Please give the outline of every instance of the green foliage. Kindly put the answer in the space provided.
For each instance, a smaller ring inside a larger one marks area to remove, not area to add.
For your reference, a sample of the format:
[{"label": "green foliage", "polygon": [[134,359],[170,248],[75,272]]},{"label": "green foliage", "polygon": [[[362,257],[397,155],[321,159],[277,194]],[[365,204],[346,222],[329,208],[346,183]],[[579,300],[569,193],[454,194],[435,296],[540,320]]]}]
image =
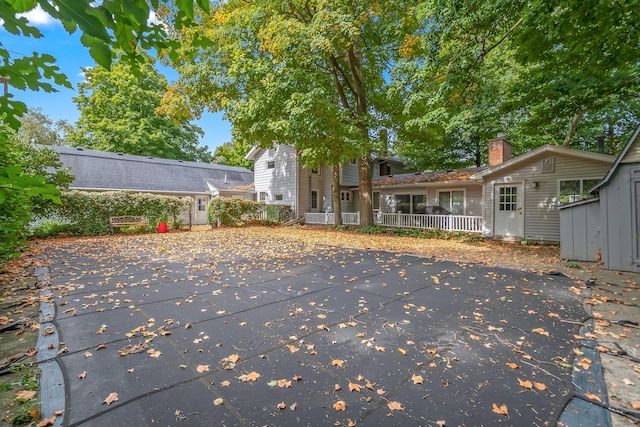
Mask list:
[{"label": "green foliage", "polygon": [[266,221],[277,223],[285,222],[293,219],[293,210],[291,206],[285,205],[265,205],[267,206],[262,208],[266,211]]},{"label": "green foliage", "polygon": [[18,138],[16,132],[6,126],[0,120],[0,150],[3,154],[0,163],[0,263],[13,257],[24,242],[28,233],[28,225],[31,220],[34,211],[40,211],[46,206],[50,206],[54,203],[61,203],[58,197],[59,191],[54,183],[65,184],[69,178],[68,173],[63,172],[59,175],[47,172],[46,168],[50,166],[59,166],[59,159],[49,150],[38,151],[30,144],[21,142]]},{"label": "green foliage", "polygon": [[144,62],[138,65],[140,73],[135,73],[131,66],[123,62],[119,54],[109,70],[99,66],[85,69],[85,80],[78,87],[78,95],[74,100],[82,114],[75,127],[68,132],[68,142],[72,145],[104,151],[182,160],[210,162],[212,158],[207,148],[198,146],[198,141],[203,132],[200,128],[189,123],[187,119],[173,120],[157,111],[167,87],[167,81],[154,67],[154,61],[148,54],[143,54]]},{"label": "green foliage", "polygon": [[256,202],[249,200],[237,198],[231,198],[219,197],[210,201],[207,214],[208,214],[208,223],[214,226],[220,225],[227,226],[240,226],[248,223],[252,223],[257,221],[260,214],[265,208],[265,204],[261,202]]},{"label": "green foliage", "polygon": [[376,235],[377,234],[385,234],[387,229],[385,228],[387,227],[372,225],[370,226],[366,226],[359,228],[359,232],[366,234]]},{"label": "green foliage", "polygon": [[228,142],[216,148],[213,155],[213,163],[217,164],[241,167],[243,167],[253,171],[253,161],[245,159],[245,157],[251,149],[252,145],[242,138],[235,138],[230,142]]},{"label": "green foliage", "polygon": [[65,141],[65,134],[71,127],[65,120],[59,120],[54,123],[48,116],[44,114],[40,108],[33,109],[29,108],[26,113],[20,119],[21,124],[18,133],[20,140],[26,143],[44,145],[64,145]]},{"label": "green foliage", "polygon": [[181,215],[188,215],[192,207],[193,200],[188,197],[182,198],[144,193],[134,193],[121,191],[115,192],[91,192],[72,191],[61,193],[62,205],[49,211],[50,216],[63,219],[69,225],[64,227],[65,232],[75,235],[93,235],[106,234],[110,233],[109,216],[145,216],[153,228],[164,215],[174,219],[174,224]]},{"label": "green foliage", "polygon": [[47,220],[41,220],[32,225],[29,234],[34,237],[43,238],[64,235],[81,235],[80,230],[73,224],[64,221],[45,219]]},{"label": "green foliage", "polygon": [[432,239],[451,240],[455,240],[468,243],[473,242],[480,242],[484,240],[480,234],[476,233],[468,233],[460,231],[449,231],[438,229],[401,228],[393,228],[392,233],[397,236]]}]

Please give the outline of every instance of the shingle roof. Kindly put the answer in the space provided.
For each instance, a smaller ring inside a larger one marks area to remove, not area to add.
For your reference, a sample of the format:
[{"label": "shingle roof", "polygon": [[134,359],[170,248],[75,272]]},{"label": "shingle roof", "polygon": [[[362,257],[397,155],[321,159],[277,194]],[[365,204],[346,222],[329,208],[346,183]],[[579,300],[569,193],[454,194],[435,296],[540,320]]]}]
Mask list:
[{"label": "shingle roof", "polygon": [[372,181],[373,185],[377,187],[386,186],[425,183],[433,182],[454,181],[469,181],[474,174],[482,171],[487,168],[480,167],[482,168],[472,168],[441,171],[425,172],[411,173],[388,176],[375,177]]},{"label": "shingle roof", "polygon": [[164,159],[76,148],[47,146],[60,154],[60,159],[65,167],[69,167],[75,178],[70,187],[76,189],[130,190],[137,191],[164,192],[209,193],[215,190],[229,190],[241,187],[247,189],[253,182],[253,172],[245,168],[213,164]]}]

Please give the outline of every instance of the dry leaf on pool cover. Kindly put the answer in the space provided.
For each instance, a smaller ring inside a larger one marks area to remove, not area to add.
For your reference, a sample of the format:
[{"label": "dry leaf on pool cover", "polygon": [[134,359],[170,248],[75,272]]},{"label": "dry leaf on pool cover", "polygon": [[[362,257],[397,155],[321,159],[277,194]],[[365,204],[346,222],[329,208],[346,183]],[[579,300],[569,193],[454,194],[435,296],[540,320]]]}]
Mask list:
[{"label": "dry leaf on pool cover", "polygon": [[332,360],[332,365],[334,366],[343,367],[344,361],[344,360],[339,359],[336,359]]},{"label": "dry leaf on pool cover", "polygon": [[584,393],[586,394],[585,395],[588,399],[596,401],[602,403],[602,399],[598,396],[588,391]]},{"label": "dry leaf on pool cover", "polygon": [[204,372],[209,371],[209,365],[198,365],[196,369],[197,372],[200,373]]},{"label": "dry leaf on pool cover", "polygon": [[337,411],[345,411],[346,409],[346,403],[342,400],[340,400],[335,403],[334,402],[333,408]]},{"label": "dry leaf on pool cover", "polygon": [[114,392],[111,392],[103,402],[103,404],[105,404],[109,405],[114,402],[117,401],[118,401],[118,393]]},{"label": "dry leaf on pool cover", "polygon": [[233,363],[237,363],[240,358],[241,357],[237,354],[233,354],[227,357],[228,360]]},{"label": "dry leaf on pool cover", "polygon": [[532,382],[528,380],[524,381],[517,378],[520,386],[524,388],[531,389],[533,388],[533,386]]},{"label": "dry leaf on pool cover", "polygon": [[55,425],[56,417],[54,414],[52,417],[44,419],[37,424],[36,427],[46,427]]},{"label": "dry leaf on pool cover", "polygon": [[349,388],[351,392],[355,391],[359,392],[361,388],[362,387],[358,384],[354,383],[349,383]]},{"label": "dry leaf on pool cover", "polygon": [[214,405],[218,406],[223,404],[224,402],[225,401],[221,398],[218,398],[213,401]]},{"label": "dry leaf on pool cover", "polygon": [[417,384],[422,384],[423,382],[423,377],[419,375],[415,375],[415,373],[412,377],[412,382],[413,380],[414,385]]},{"label": "dry leaf on pool cover", "polygon": [[506,404],[502,404],[499,408],[494,402],[492,409],[493,412],[502,415],[509,416],[508,412],[508,408]]},{"label": "dry leaf on pool cover", "polygon": [[405,409],[403,405],[399,402],[395,401],[389,401],[388,404],[389,409],[393,411],[395,410],[402,411]]},{"label": "dry leaf on pool cover", "polygon": [[250,373],[242,375],[239,377],[240,381],[245,382],[256,381],[261,375],[258,373],[254,371]]}]

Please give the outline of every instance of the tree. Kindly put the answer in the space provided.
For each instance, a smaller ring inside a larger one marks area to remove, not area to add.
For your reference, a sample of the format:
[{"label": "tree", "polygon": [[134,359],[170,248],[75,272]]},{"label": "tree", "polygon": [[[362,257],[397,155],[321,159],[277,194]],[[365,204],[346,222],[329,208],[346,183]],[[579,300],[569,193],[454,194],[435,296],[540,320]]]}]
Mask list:
[{"label": "tree", "polygon": [[[361,225],[372,224],[371,154],[377,147],[379,131],[388,125],[390,104],[387,100],[388,73],[400,46],[414,27],[413,3],[400,0],[387,1],[349,0],[311,1],[260,0],[252,2],[231,0],[215,4],[211,19],[202,18],[201,28],[185,29],[175,36],[183,41],[183,53],[196,61],[181,61],[178,70],[182,75],[173,89],[178,100],[186,100],[186,105],[195,115],[204,110],[224,111],[235,131],[250,143],[265,147],[278,143],[294,145],[301,161],[306,167],[333,166],[356,159],[359,165]],[[167,100],[168,109],[172,109],[183,101]],[[339,192],[339,187],[334,184],[334,192]],[[204,33],[209,41],[201,40]]]},{"label": "tree", "polygon": [[249,160],[245,159],[246,154],[251,150],[252,146],[243,139],[238,137],[216,148],[213,155],[213,163],[217,164],[242,167],[253,170],[253,162]]},{"label": "tree", "polygon": [[[516,153],[547,143],[586,146],[584,142],[594,136],[592,129],[581,130],[581,123],[599,116],[601,111],[617,111],[620,120],[627,115],[621,108],[637,105],[639,63],[637,58],[640,35],[637,29],[640,12],[637,4],[601,3],[596,0],[577,2],[573,0],[560,0],[460,2],[454,1],[426,0],[418,5],[424,31],[407,61],[398,62],[399,85],[407,95],[404,111],[403,132],[428,131],[435,145],[449,146],[448,140],[464,145],[459,135],[475,136],[471,139],[493,137],[499,132],[504,133],[515,143],[514,149]],[[598,132],[618,131],[629,128],[609,123]],[[418,151],[417,143],[409,138],[405,150]],[[616,134],[608,139],[624,139],[627,135]],[[480,142],[470,142],[468,153]],[[469,104],[460,109],[459,100]],[[637,116],[637,109],[630,115]]]},{"label": "tree", "polygon": [[[54,56],[35,52],[30,56],[13,58],[8,50],[0,43],[0,80],[5,87],[4,94],[0,98],[0,147],[5,155],[0,161],[0,217],[5,222],[1,228],[0,259],[9,256],[24,238],[25,225],[31,215],[29,202],[31,196],[56,201],[56,189],[48,183],[45,176],[29,171],[28,156],[22,156],[22,150],[16,149],[15,133],[20,127],[19,118],[26,112],[26,105],[13,99],[8,87],[38,91],[55,91],[54,85],[70,86],[68,80],[55,64]],[[159,0],[134,0],[126,3],[126,8],[119,2],[96,2],[89,0],[81,0],[71,3],[58,0],[11,1],[0,0],[0,20],[3,24],[3,28],[11,34],[38,38],[43,36],[38,29],[30,25],[23,15],[38,6],[62,24],[69,33],[80,30],[82,43],[88,47],[93,58],[104,67],[109,68],[114,52],[112,48],[123,49],[126,57],[134,64],[139,60],[138,47],[145,49],[168,49],[168,57],[176,57],[172,52],[180,44],[167,39],[163,26],[154,23],[149,19],[152,9],[158,8]],[[194,13],[194,4],[190,1],[181,1],[172,18],[173,25],[178,29],[191,24]],[[208,10],[209,4],[207,0],[196,0],[201,9]]]},{"label": "tree", "polygon": [[72,126],[64,120],[59,120],[54,123],[48,116],[44,114],[40,108],[35,109],[28,109],[25,115],[22,116],[20,120],[21,125],[18,134],[19,137],[22,141],[34,144],[47,145],[65,145],[65,136]]},{"label": "tree", "polygon": [[198,139],[203,133],[199,127],[191,124],[185,119],[172,120],[164,114],[156,112],[166,91],[167,81],[154,67],[154,60],[145,53],[146,62],[138,64],[139,72],[135,74],[130,65],[123,62],[119,56],[112,64],[110,71],[100,66],[85,70],[85,81],[79,84],[78,91],[79,95],[74,99],[82,115],[67,137],[71,145],[106,151],[174,159],[209,162],[212,156],[205,147],[198,147]]}]

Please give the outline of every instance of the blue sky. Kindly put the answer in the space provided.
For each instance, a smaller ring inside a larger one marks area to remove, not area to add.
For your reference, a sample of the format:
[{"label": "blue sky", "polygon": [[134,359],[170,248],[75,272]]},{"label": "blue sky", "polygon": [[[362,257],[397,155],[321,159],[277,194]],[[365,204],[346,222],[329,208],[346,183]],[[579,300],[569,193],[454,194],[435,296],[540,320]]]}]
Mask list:
[{"label": "blue sky", "polygon": [[[57,65],[73,85],[74,89],[59,87],[56,93],[21,91],[10,87],[10,92],[16,99],[26,103],[29,108],[41,108],[42,112],[55,121],[62,119],[74,124],[80,115],[72,99],[78,94],[75,89],[78,83],[82,81],[81,69],[95,64],[88,51],[80,42],[80,33],[69,35],[58,22],[52,21],[49,16],[40,11],[34,11],[26,15],[32,24],[38,27],[45,37],[39,39],[13,36],[0,27],[0,43],[10,52],[11,56],[15,58],[35,52],[52,54],[56,59]],[[231,124],[222,118],[222,114],[204,113],[202,119],[193,122],[204,130],[205,135],[201,139],[200,143],[209,147],[212,152],[218,146],[231,140]],[[177,75],[174,70],[161,68],[169,82],[176,79]]]}]

